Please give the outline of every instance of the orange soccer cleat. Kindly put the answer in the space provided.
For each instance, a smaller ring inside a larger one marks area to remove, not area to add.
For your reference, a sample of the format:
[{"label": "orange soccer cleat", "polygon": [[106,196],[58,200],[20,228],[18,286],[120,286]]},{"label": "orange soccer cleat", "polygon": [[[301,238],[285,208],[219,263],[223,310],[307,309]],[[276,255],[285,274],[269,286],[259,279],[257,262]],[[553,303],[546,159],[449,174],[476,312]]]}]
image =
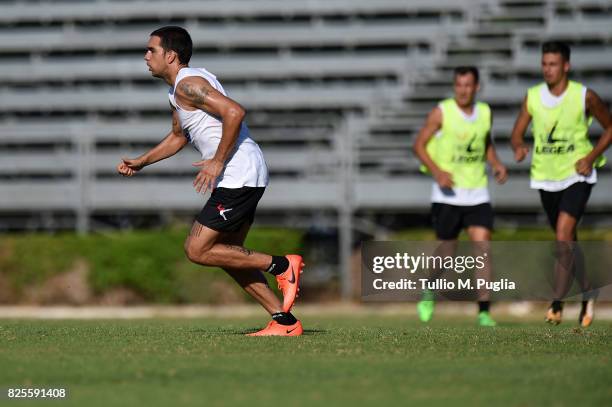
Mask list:
[{"label": "orange soccer cleat", "polygon": [[559,325],[562,321],[562,311],[560,310],[556,312],[552,308],[548,308],[545,318],[545,321],[553,325]]},{"label": "orange soccer cleat", "polygon": [[295,324],[291,325],[282,325],[273,320],[268,323],[265,329],[252,333],[246,335],[249,336],[300,336],[303,332],[303,328],[301,322],[298,320]]},{"label": "orange soccer cleat", "polygon": [[594,318],[594,299],[590,299],[585,303],[584,301],[579,315],[579,322],[582,327],[585,328],[589,327],[592,323]]},{"label": "orange soccer cleat", "polygon": [[294,304],[299,288],[299,279],[305,265],[302,261],[302,257],[298,255],[287,255],[286,257],[289,262],[289,266],[286,271],[276,276],[279,288],[283,295],[283,305],[282,312],[289,312]]}]

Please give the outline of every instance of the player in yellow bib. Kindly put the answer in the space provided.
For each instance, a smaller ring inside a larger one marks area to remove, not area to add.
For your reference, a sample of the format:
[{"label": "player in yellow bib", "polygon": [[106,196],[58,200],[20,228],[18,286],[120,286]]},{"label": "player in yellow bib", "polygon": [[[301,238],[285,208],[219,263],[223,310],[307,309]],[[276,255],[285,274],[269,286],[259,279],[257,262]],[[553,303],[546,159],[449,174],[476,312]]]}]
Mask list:
[{"label": "player in yellow bib", "polygon": [[[515,158],[518,163],[527,157],[529,150],[524,143],[524,134],[531,122],[534,140],[530,174],[530,187],[539,190],[541,201],[551,226],[555,232],[559,248],[559,258],[555,267],[556,284],[554,298],[546,316],[546,321],[555,324],[561,323],[563,304],[561,300],[571,285],[570,275],[572,268],[576,274],[575,255],[569,250],[577,239],[577,224],[583,214],[593,186],[597,180],[597,168],[606,163],[603,154],[612,140],[612,123],[608,109],[597,94],[580,83],[569,80],[570,60],[570,47],[562,42],[551,41],[543,43],[541,64],[544,82],[529,89],[523,103],[512,133],[511,140]],[[579,318],[580,323],[584,328],[591,324],[593,317],[593,299],[585,296]],[[605,131],[594,148],[588,138],[588,129],[594,115]],[[583,285],[583,290],[589,289]]]},{"label": "player in yellow bib", "polygon": [[[490,164],[498,183],[504,183],[507,175],[506,168],[497,157],[490,135],[492,120],[491,110],[487,104],[476,101],[476,95],[479,89],[479,73],[476,67],[458,67],[454,73],[454,97],[443,101],[429,113],[426,123],[417,136],[413,148],[416,155],[431,174],[435,181],[432,186],[432,218],[437,237],[440,241],[449,242],[451,249],[462,229],[466,229],[471,241],[486,242],[490,241],[493,224],[493,214],[487,185],[486,162]],[[434,308],[433,293],[425,291],[423,300],[418,303],[417,307],[420,319],[425,322],[432,318]],[[489,298],[479,298],[479,324],[483,326],[492,326],[497,325],[489,313]]]}]

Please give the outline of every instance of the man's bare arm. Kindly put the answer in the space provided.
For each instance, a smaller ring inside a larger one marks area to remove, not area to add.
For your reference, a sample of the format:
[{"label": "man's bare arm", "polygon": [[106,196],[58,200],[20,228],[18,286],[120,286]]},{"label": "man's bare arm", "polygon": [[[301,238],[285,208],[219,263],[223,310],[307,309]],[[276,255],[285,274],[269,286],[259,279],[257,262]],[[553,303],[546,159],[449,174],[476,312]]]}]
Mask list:
[{"label": "man's bare arm", "polygon": [[415,141],[413,144],[413,151],[419,159],[428,169],[432,174],[437,183],[443,188],[451,188],[453,184],[451,174],[440,169],[429,155],[426,149],[427,144],[435,134],[442,127],[442,112],[439,107],[435,107],[429,114],[424,125],[419,132]]},{"label": "man's bare arm", "polygon": [[143,166],[150,165],[154,163],[170,157],[174,155],[182,149],[188,142],[187,138],[184,135],[181,128],[176,110],[173,110],[172,119],[172,129],[162,141],[156,146],[140,157],[143,164]]},{"label": "man's bare arm", "polygon": [[[506,183],[507,175],[507,170],[497,155],[495,147],[492,140],[491,133],[488,133],[486,137],[486,158],[491,167],[496,181],[500,184]],[[492,127],[492,121],[491,123],[491,129]]]},{"label": "man's bare arm", "polygon": [[223,123],[221,141],[213,159],[225,163],[231,154],[234,147],[240,131],[241,124],[246,114],[245,109],[238,103],[219,92],[207,81],[203,78],[199,77],[187,77],[178,84],[176,95],[181,106],[193,109],[200,109],[220,118]]},{"label": "man's bare arm", "polygon": [[588,88],[586,96],[586,102],[587,114],[595,117],[598,121],[604,130],[604,132],[596,145],[590,153],[576,162],[576,169],[579,174],[586,175],[590,174],[595,160],[606,151],[612,141],[612,120],[608,108],[598,95],[593,91]]},{"label": "man's bare arm", "polygon": [[530,149],[524,144],[524,135],[531,121],[531,116],[527,109],[527,97],[525,97],[521,107],[521,109],[513,127],[511,138],[511,143],[514,153],[515,161],[520,162],[525,159]]},{"label": "man's bare arm", "polygon": [[118,165],[117,169],[120,174],[126,176],[131,176],[144,167],[172,156],[182,149],[188,142],[184,136],[178,120],[178,113],[173,109],[172,120],[172,129],[160,143],[144,154],[134,159],[122,158],[122,162]]},{"label": "man's bare arm", "polygon": [[194,181],[194,186],[198,192],[214,187],[216,178],[221,174],[226,163],[234,149],[239,135],[242,122],[246,114],[245,109],[238,103],[219,92],[206,80],[200,77],[188,77],[181,81],[177,87],[175,95],[178,104],[188,110],[200,109],[222,120],[222,137],[213,158],[194,163],[195,166],[202,168]]}]

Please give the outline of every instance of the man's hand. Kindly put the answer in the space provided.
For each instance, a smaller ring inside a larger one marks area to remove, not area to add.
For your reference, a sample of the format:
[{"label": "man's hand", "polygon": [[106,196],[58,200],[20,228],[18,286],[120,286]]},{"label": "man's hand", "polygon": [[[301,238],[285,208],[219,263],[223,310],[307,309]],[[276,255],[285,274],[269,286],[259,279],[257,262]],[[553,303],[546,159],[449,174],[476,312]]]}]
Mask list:
[{"label": "man's hand", "polygon": [[203,192],[205,193],[209,188],[213,191],[216,179],[220,175],[224,168],[224,163],[215,159],[207,159],[209,160],[204,160],[193,163],[193,166],[200,167],[202,168],[196,177],[193,184],[195,188],[198,193]]},{"label": "man's hand", "polygon": [[593,163],[594,161],[587,157],[584,157],[576,162],[575,164],[575,168],[578,174],[585,176],[589,176],[592,171],[593,167]]},{"label": "man's hand", "polygon": [[503,164],[499,163],[498,163],[492,166],[492,168],[493,174],[497,183],[499,184],[503,184],[506,182],[507,178],[507,169]]},{"label": "man's hand", "polygon": [[433,174],[435,180],[440,187],[441,188],[445,189],[446,188],[452,188],[454,184],[452,179],[452,175],[446,171],[440,170]]},{"label": "man's hand", "polygon": [[520,162],[524,160],[527,156],[529,152],[529,148],[526,145],[522,145],[514,149],[514,158],[516,162]]},{"label": "man's hand", "polygon": [[129,177],[133,176],[137,172],[144,167],[144,163],[139,159],[134,159],[122,158],[122,163],[118,164],[117,169],[118,173],[124,176]]}]

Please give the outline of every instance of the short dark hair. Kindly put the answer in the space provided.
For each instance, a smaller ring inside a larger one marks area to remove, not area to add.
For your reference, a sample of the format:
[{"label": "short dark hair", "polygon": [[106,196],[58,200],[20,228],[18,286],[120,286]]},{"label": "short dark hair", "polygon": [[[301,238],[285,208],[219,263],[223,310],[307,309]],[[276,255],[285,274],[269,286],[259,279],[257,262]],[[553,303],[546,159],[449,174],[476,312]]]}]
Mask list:
[{"label": "short dark hair", "polygon": [[475,83],[479,83],[479,73],[478,69],[474,66],[459,66],[454,69],[454,77],[461,75],[472,74],[475,80]]},{"label": "short dark hair", "polygon": [[554,53],[561,54],[562,58],[566,61],[570,62],[570,55],[571,53],[569,45],[567,43],[559,41],[547,41],[542,44],[542,54],[549,53]]},{"label": "short dark hair", "polygon": [[180,64],[188,64],[192,55],[192,48],[193,46],[191,38],[188,32],[184,28],[177,26],[164,26],[152,32],[150,35],[160,37],[162,48],[166,51],[173,51],[177,53]]}]

